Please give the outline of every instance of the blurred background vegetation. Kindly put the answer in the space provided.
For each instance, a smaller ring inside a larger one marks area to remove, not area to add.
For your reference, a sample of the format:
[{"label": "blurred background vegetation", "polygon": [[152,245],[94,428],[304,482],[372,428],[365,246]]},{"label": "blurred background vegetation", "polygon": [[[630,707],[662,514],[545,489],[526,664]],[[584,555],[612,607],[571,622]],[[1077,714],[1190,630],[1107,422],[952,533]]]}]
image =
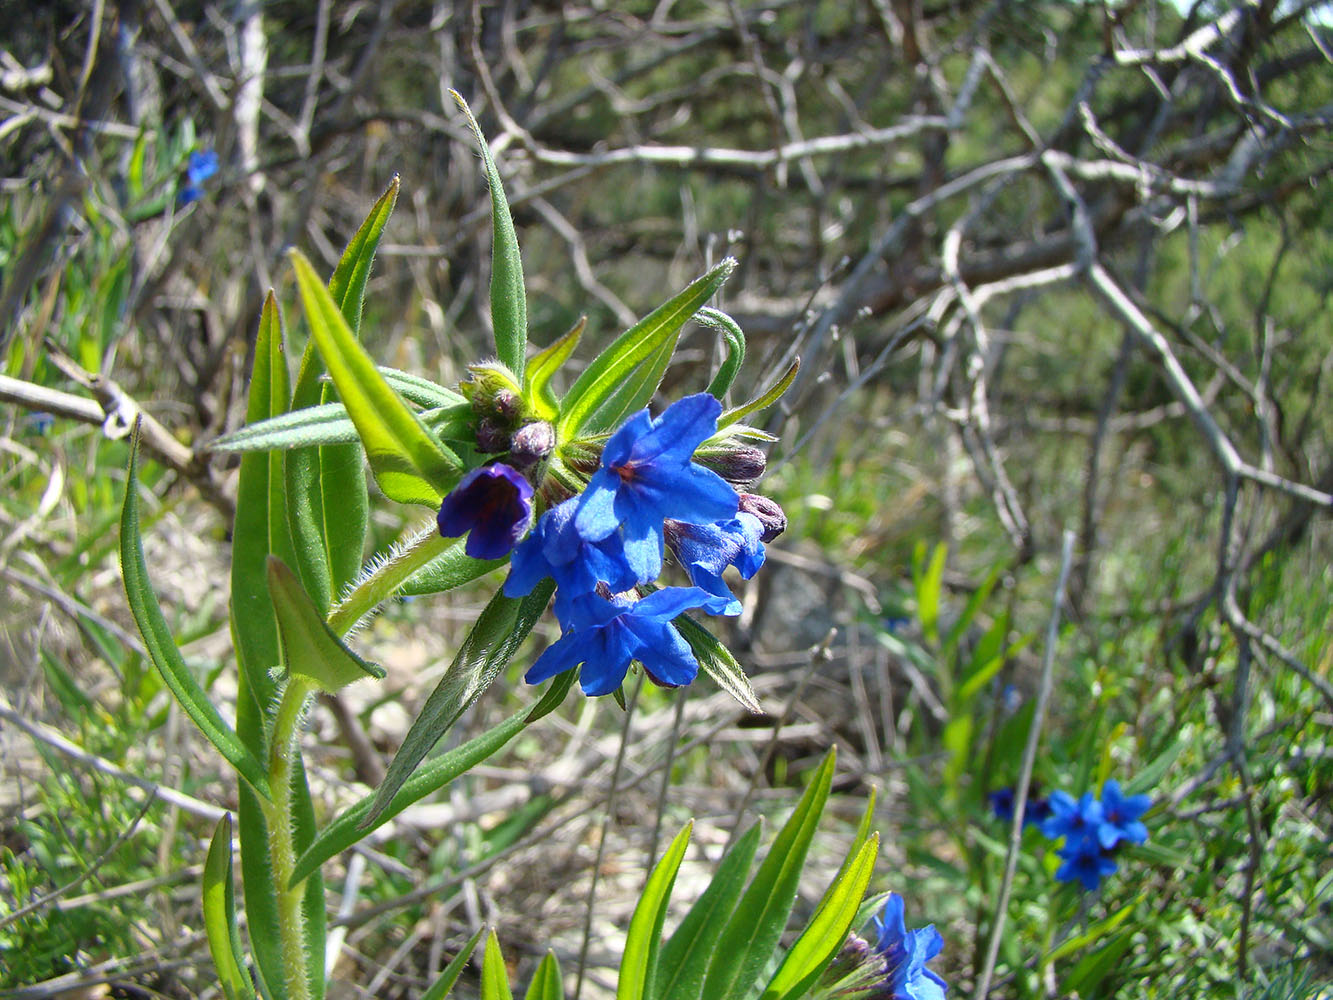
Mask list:
[{"label": "blurred background vegetation", "polygon": [[[1333,979],[1333,673],[1330,669],[1333,292],[1331,8],[1325,3],[1018,0],[363,3],[7,3],[0,4],[0,961],[0,996],[215,996],[198,917],[197,878],[210,823],[235,797],[140,655],[112,556],[132,414],[157,421],[143,473],[150,566],[183,650],[223,705],[235,694],[225,623],[233,462],[207,453],[208,440],[237,426],[262,294],[293,298],[281,251],[295,244],[330,269],[373,200],[397,174],[404,186],[368,294],[362,336],[381,362],[448,382],[488,350],[489,208],[479,162],[446,90],[467,96],[501,163],[526,263],[532,341],[544,347],[585,314],[598,345],[729,253],[741,264],[719,300],[750,337],[740,396],[799,354],[801,378],[766,426],[777,435],[764,485],[791,518],[730,637],[770,714],[750,719],[704,680],[682,693],[644,689],[627,729],[620,789],[607,799],[625,717],[612,701],[573,699],[546,727],[329,870],[342,922],[335,975],[345,996],[412,997],[481,921],[496,923],[521,980],[548,946],[574,965],[597,848],[604,841],[584,996],[606,993],[647,860],[689,815],[696,838],[677,892],[696,893],[741,815],[782,815],[829,744],[841,749],[833,814],[850,831],[872,784],[885,846],[875,886],[905,895],[911,922],[935,921],[948,943],[938,966],[958,997],[977,989],[996,916],[1008,829],[988,814],[987,792],[1014,783],[1033,711],[1065,530],[1076,538],[1035,779],[1077,795],[1111,777],[1154,798],[1148,845],[1128,851],[1096,895],[1054,881],[1057,861],[1034,832],[1024,838],[990,995],[1318,997]],[[307,736],[315,793],[331,811],[375,782],[480,596],[395,606],[356,639],[390,679],[321,706]],[[704,327],[687,335],[664,400],[704,387],[722,348]],[[528,698],[517,673],[474,708],[462,740]],[[189,153],[207,149],[221,165],[188,203]],[[381,546],[410,526],[404,510],[381,501],[374,522]]]}]

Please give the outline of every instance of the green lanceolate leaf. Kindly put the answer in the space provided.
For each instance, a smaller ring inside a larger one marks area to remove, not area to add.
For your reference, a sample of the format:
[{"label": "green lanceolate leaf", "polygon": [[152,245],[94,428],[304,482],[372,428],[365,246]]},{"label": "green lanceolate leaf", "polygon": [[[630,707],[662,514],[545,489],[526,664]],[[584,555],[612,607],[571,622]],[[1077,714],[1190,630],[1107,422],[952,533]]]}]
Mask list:
[{"label": "green lanceolate leaf", "polygon": [[571,440],[586,430],[606,429],[590,426],[595,413],[599,419],[619,419],[612,414],[601,412],[603,406],[626,382],[635,370],[657,356],[665,343],[675,343],[683,326],[717,290],[735,267],[735,259],[727,258],[666,303],[656,309],[619,337],[586,368],[563,399],[557,424],[558,440]]},{"label": "green lanceolate leaf", "polygon": [[464,540],[460,539],[442,553],[410,576],[397,593],[406,596],[420,596],[448,591],[479,578],[492,570],[505,565],[507,559],[478,560],[466,555]]},{"label": "green lanceolate leaf", "polygon": [[672,622],[689,645],[700,665],[701,670],[748,711],[758,714],[762,711],[752,687],[739,663],[726,647],[709,631],[688,615],[682,615]]},{"label": "green lanceolate leaf", "polygon": [[354,334],[359,334],[359,330],[365,291],[376,250],[396,202],[400,186],[399,178],[396,174],[345,249],[329,283],[330,293],[339,306]]},{"label": "green lanceolate leaf", "polygon": [[466,102],[460,94],[451,90],[450,94],[463,112],[478,143],[486,174],[492,202],[493,243],[490,297],[497,356],[521,381],[523,376],[526,357],[527,326],[526,299],[521,259],[516,233],[498,170],[487,143]]},{"label": "green lanceolate leaf", "polygon": [[367,662],[358,656],[333,633],[293,572],[278,557],[270,556],[268,560],[268,584],[277,617],[283,665],[291,675],[308,682],[321,692],[334,693],[350,684],[368,677],[382,679],[385,675],[383,668]]},{"label": "green lanceolate leaf", "polygon": [[750,414],[764,409],[778,401],[794,381],[800,366],[800,362],[797,358],[776,381],[753,400],[734,408],[725,411],[720,417],[718,423],[719,430],[741,420]]},{"label": "green lanceolate leaf", "polygon": [[394,390],[405,399],[428,410],[439,409],[452,406],[467,405],[467,399],[460,393],[449,389],[423,377],[386,366],[378,366],[378,370]]},{"label": "green lanceolate leaf", "polygon": [[720,938],[704,984],[703,997],[744,997],[757,981],[778,942],[791,911],[808,850],[830,789],[836,754],[830,750],[792,815],[774,840],[767,856],[738,904]]},{"label": "green lanceolate leaf", "polygon": [[[208,445],[209,450],[241,453],[254,451],[287,450],[321,446],[355,444],[360,438],[344,404],[335,402],[306,407],[243,427],[232,433],[216,439]],[[438,438],[445,439],[460,434],[465,428],[473,409],[465,402],[419,412],[417,416]],[[353,447],[352,451],[359,465],[360,450]]]},{"label": "green lanceolate leaf", "polygon": [[577,346],[586,326],[587,317],[582,315],[572,328],[554,343],[537,354],[528,364],[525,378],[524,398],[536,408],[537,414],[541,419],[551,422],[558,416],[558,403],[550,384],[551,378],[568,359]]},{"label": "green lanceolate leaf", "polygon": [[497,591],[477,620],[443,677],[426,702],[389,767],[364,824],[372,825],[388,807],[400,788],[441,737],[490,684],[517,651],[547,606],[554,588],[553,582],[546,580],[524,599],[512,599]]},{"label": "green lanceolate leaf", "polygon": [[226,1000],[249,1000],[255,996],[253,984],[245,969],[237,924],[232,873],[231,819],[229,814],[222,817],[215,829],[205,863],[202,881],[204,924],[210,950],[218,976],[218,981]]},{"label": "green lanceolate leaf", "polygon": [[524,1000],[564,1000],[564,993],[558,960],[553,952],[548,951],[535,971]]},{"label": "green lanceolate leaf", "polygon": [[651,873],[634,911],[628,932],[619,973],[616,1000],[644,1000],[652,995],[652,984],[656,974],[661,933],[671,892],[692,831],[692,821],[681,830]]},{"label": "green lanceolate leaf", "polygon": [[760,1000],[797,1000],[806,994],[838,952],[852,925],[872,874],[878,849],[878,835],[874,834],[856,849],[825,894],[809,924],[791,947]]},{"label": "green lanceolate leaf", "polygon": [[479,928],[459,952],[446,966],[439,977],[421,997],[421,1000],[443,1000],[447,997],[459,978],[468,960],[485,932],[485,927]]},{"label": "green lanceolate leaf", "polygon": [[710,308],[702,308],[695,317],[697,322],[721,332],[726,342],[727,355],[707,389],[708,393],[719,399],[723,399],[733,383],[744,361],[746,350],[746,339],[739,325],[728,315],[722,311]]},{"label": "green lanceolate leaf", "polygon": [[367,353],[353,335],[343,315],[305,257],[293,249],[290,255],[314,341],[356,428],[376,478],[385,495],[400,502],[437,506],[444,493],[456,482],[463,468],[459,459],[436,440],[386,382]]},{"label": "green lanceolate leaf", "polygon": [[267,778],[261,763],[219,713],[210,698],[191,673],[179,651],[161,610],[161,605],[149,581],[140,538],[137,469],[139,435],[137,425],[131,440],[126,490],[120,525],[120,556],[124,585],[129,605],[150,657],[178,702],[207,738],[240,775],[264,797],[270,796]]},{"label": "green lanceolate leaf", "polygon": [[683,919],[661,950],[657,975],[654,979],[652,997],[656,1000],[700,1000],[706,974],[716,946],[740,896],[751,867],[760,838],[761,825],[756,823],[742,835],[720,864],[708,886]]},{"label": "green lanceolate leaf", "polygon": [[487,938],[484,952],[481,982],[481,1000],[513,1000],[508,983],[507,972],[496,934],[492,929]]}]

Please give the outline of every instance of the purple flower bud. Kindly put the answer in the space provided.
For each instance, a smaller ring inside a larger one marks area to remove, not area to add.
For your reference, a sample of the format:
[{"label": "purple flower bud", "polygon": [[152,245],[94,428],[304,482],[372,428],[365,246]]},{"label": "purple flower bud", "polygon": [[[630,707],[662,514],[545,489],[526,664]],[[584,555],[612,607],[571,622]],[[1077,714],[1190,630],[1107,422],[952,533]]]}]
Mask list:
[{"label": "purple flower bud", "polygon": [[477,420],[476,441],[478,450],[484,453],[492,453],[506,451],[510,449],[511,435],[510,430],[504,425],[489,417],[483,417]]},{"label": "purple flower bud", "polygon": [[492,405],[495,413],[504,420],[511,423],[519,418],[522,413],[522,400],[518,395],[508,390],[501,390],[493,396]]},{"label": "purple flower bud", "polygon": [[759,520],[764,530],[760,540],[768,544],[786,530],[787,519],[781,507],[773,500],[764,496],[748,493],[739,493],[739,510],[753,515]]},{"label": "purple flower bud", "polygon": [[527,529],[531,520],[533,488],[517,470],[502,463],[494,463],[469,472],[444,499],[437,518],[440,534],[447,538],[468,534],[465,553],[475,559],[498,559],[508,554]]},{"label": "purple flower bud", "polygon": [[766,454],[755,446],[731,443],[718,449],[700,449],[695,456],[695,461],[719,474],[730,483],[742,485],[752,483],[761,477],[766,467]]},{"label": "purple flower bud", "polygon": [[555,432],[552,425],[544,421],[526,423],[514,433],[510,446],[510,462],[518,468],[526,468],[546,458],[555,447]]}]

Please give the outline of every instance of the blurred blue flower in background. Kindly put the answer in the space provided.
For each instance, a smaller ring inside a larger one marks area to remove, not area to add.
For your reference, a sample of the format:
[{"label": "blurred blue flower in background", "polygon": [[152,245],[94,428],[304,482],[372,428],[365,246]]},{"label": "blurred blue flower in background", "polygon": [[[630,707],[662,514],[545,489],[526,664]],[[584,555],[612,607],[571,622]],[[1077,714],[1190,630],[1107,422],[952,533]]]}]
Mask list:
[{"label": "blurred blue flower in background", "polygon": [[1146,842],[1148,834],[1147,827],[1138,819],[1151,807],[1151,799],[1145,795],[1123,796],[1118,782],[1109,778],[1103,786],[1101,803],[1104,815],[1103,821],[1098,828],[1098,838],[1102,847],[1110,849],[1121,842],[1140,844]]},{"label": "blurred blue flower in background", "polygon": [[186,171],[188,182],[179,192],[178,201],[181,206],[187,205],[203,197],[203,184],[217,173],[219,165],[217,154],[211,148],[201,151],[193,151],[189,154]]}]

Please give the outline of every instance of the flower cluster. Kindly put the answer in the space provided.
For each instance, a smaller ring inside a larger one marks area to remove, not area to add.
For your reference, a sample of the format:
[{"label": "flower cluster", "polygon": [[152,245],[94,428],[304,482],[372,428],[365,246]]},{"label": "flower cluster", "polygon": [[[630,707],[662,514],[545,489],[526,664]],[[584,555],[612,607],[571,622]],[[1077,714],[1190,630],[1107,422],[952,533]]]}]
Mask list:
[{"label": "flower cluster", "polygon": [[[1102,879],[1118,870],[1114,855],[1126,844],[1141,844],[1147,841],[1148,831],[1139,818],[1150,808],[1151,800],[1147,795],[1124,795],[1117,781],[1109,778],[1103,786],[1100,800],[1088,791],[1076,800],[1065,792],[1056,790],[1046,799],[1028,799],[1023,824],[1037,825],[1044,836],[1054,841],[1064,841],[1056,852],[1063,861],[1055,874],[1058,881],[1079,881],[1087,891],[1095,891]],[[1001,789],[989,794],[993,810],[1001,819],[1013,820],[1013,793],[1011,789]]]},{"label": "flower cluster", "polygon": [[[501,558],[512,549],[510,572],[503,591],[509,597],[525,596],[548,576],[558,585],[554,607],[563,633],[535,662],[524,678],[532,684],[581,665],[580,685],[589,696],[611,693],[620,687],[632,661],[640,661],[654,682],[673,687],[691,683],[698,670],[697,658],[671,621],[690,608],[720,615],[738,615],[742,606],[721,576],[732,565],[747,579],[764,564],[764,545],[786,526],[780,507],[767,498],[738,492],[732,481],[694,459],[697,448],[716,433],[722,405],[712,395],[702,393],[682,398],[654,419],[646,409],[630,416],[605,442],[592,475],[582,491],[548,508],[523,540],[531,518],[533,490],[528,478],[542,476],[544,456],[556,445],[551,435],[528,430],[550,426],[531,422],[513,430],[492,420],[484,424],[487,450],[509,449],[509,462],[497,461],[470,472],[444,500],[437,521],[446,538],[469,533],[465,551],[475,558]],[[690,579],[691,586],[654,589],[668,548]],[[751,482],[763,463],[746,454],[743,482]],[[532,447],[543,454],[527,460]]]},{"label": "flower cluster", "polygon": [[218,157],[215,151],[209,149],[202,151],[194,151],[189,154],[186,172],[188,183],[178,192],[178,202],[182,207],[203,198],[203,184],[217,173],[219,165]]}]

